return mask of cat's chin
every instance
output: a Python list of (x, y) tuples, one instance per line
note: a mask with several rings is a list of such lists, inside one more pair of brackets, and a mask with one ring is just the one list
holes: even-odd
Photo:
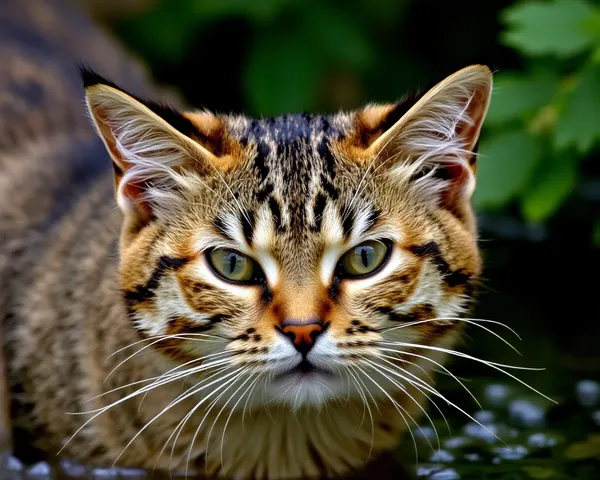
[(307, 407), (317, 407), (322, 405), (330, 400), (340, 397), (343, 393), (343, 382), (336, 376), (328, 372), (315, 370), (309, 371), (294, 370), (278, 377), (272, 381), (268, 388), (273, 401), (287, 404), (294, 408)]

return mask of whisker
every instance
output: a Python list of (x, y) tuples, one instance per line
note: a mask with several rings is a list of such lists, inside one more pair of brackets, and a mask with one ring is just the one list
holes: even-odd
[[(191, 392), (171, 402), (162, 410), (143, 426), (125, 446), (121, 452), (114, 461), (112, 465), (113, 466), (116, 464), (125, 451), (141, 434), (144, 431), (157, 419), (163, 414), (177, 404), (189, 397), (196, 394), (201, 390), (206, 388), (219, 381), (231, 375), (232, 374), (227, 375), (214, 381), (208, 384), (201, 387), (195, 389)], [(210, 397), (210, 393), (208, 396), (203, 398), (199, 403), (200, 405), (205, 399)]]
[[(166, 338), (172, 336), (166, 334), (164, 335), (156, 335), (145, 338), (137, 341), (128, 345), (117, 350), (107, 357), (106, 361), (111, 358), (115, 355), (123, 351), (133, 347), (141, 343), (155, 340), (160, 338), (161, 339)], [(212, 338), (219, 338), (209, 334), (195, 333), (187, 333), (184, 335), (193, 336), (200, 336)], [(183, 335), (181, 334), (171, 334), (174, 335)]]
[[(468, 388), (462, 381), (451, 372), (442, 364), (426, 356), (410, 352), (399, 350), (381, 347), (381, 350), (388, 351), (396, 353), (400, 353), (404, 355), (412, 356), (426, 360), (438, 366), (444, 370), (450, 376), (471, 396), (476, 403), (480, 409), (484, 409), (477, 398)], [(381, 355), (386, 357), (386, 355)]]
[[(415, 451), (416, 463), (418, 463), (418, 449), (415, 437), (405, 416), (402, 414), (401, 409), (404, 410), (388, 393), (388, 392), (366, 373), (364, 369), (363, 369), (357, 365), (356, 366), (362, 373), (365, 376), (379, 389), (380, 389), (385, 396), (391, 401), (393, 405), (396, 409), (405, 423), (410, 434), (412, 439)], [(413, 418), (411, 418), (417, 427), (418, 425)]]
[[(194, 359), (184, 363), (184, 364), (175, 367), (158, 377), (157, 382), (161, 380), (164, 376), (176, 374), (174, 372), (185, 366), (207, 358), (218, 357), (226, 355), (226, 358), (222, 358), (214, 361), (210, 364), (203, 364), (198, 367), (196, 367), (177, 373), (178, 377), (183, 379), (182, 388), (185, 384), (185, 380), (191, 375), (200, 373), (205, 370), (199, 371), (195, 368), (199, 368), (203, 366), (210, 368), (217, 367), (229, 363), (230, 356), (228, 351), (224, 351), (208, 355), (199, 359)], [(148, 390), (141, 399), (138, 409), (139, 410), (147, 395), (152, 390)]]
[(266, 372), (262, 372), (258, 377), (256, 382), (253, 385), (246, 399), (242, 413), (242, 431), (245, 432), (245, 426), (244, 426), (246, 410), (248, 405), (248, 403), (251, 398), (255, 388), (258, 383), (258, 382), (264, 374)]
[[(178, 424), (167, 440), (162, 449), (155, 464), (155, 468), (166, 447), (177, 431), (177, 434), (172, 446), (170, 461), (172, 465), (172, 459), (175, 447), (180, 434), (182, 432), (186, 422), (192, 416), (195, 411), (216, 393), (226, 386), (237, 380), (238, 376), (234, 376), (243, 370), (243, 366), (225, 375), (202, 387), (196, 388), (196, 386), (190, 388), (185, 397), (174, 400), (157, 415), (153, 420), (176, 404), (206, 388), (225, 379), (229, 379), (222, 384), (216, 387), (199, 401), (184, 417)], [(186, 466), (186, 477), (187, 475), (187, 464)], [(145, 429), (148, 425), (147, 423), (144, 427)], [(216, 373), (213, 377), (217, 375)]]
[[(108, 405), (100, 409), (93, 410), (85, 413), (94, 413), (94, 415), (85, 422), (75, 431), (58, 452), (57, 455), (59, 455), (80, 431), (96, 418), (103, 413), (116, 406), (142, 393), (149, 387), (143, 387)], [(152, 388), (156, 388), (160, 385), (168, 383), (179, 377), (173, 375), (173, 378), (167, 379)], [(116, 462), (118, 459), (114, 461)]]
[[(203, 419), (198, 426), (192, 438), (188, 452), (186, 464), (186, 477), (187, 479), (188, 468), (191, 456), (192, 449), (195, 442), (204, 422), (214, 407), (220, 399), (230, 388), (234, 386), (238, 379), (242, 378), (245, 373), (250, 370), (250, 367), (243, 367), (242, 371), (237, 374), (229, 383), (226, 389), (222, 392), (212, 401), (204, 415)], [(208, 478), (208, 442), (210, 438), (210, 432), (208, 437), (205, 452), (205, 459), (206, 457), (205, 468), (206, 475)], [(220, 411), (215, 420), (215, 422), (220, 414)], [(212, 426), (210, 431), (212, 433)]]
[[(224, 442), (227, 428), (233, 414), (237, 407), (240, 402), (259, 380), (264, 372), (259, 372), (256, 377), (248, 387), (242, 394), (238, 400), (233, 406), (227, 418), (223, 429), (220, 447), (220, 455), (221, 461), (222, 473), (225, 474), (226, 470), (224, 463), (224, 457), (223, 452), (224, 446)], [(237, 391), (232, 394), (233, 397)], [(252, 374), (248, 379), (252, 378)], [(208, 440), (207, 442), (207, 449), (208, 447)], [(242, 384), (241, 388), (245, 384)], [(210, 432), (209, 437), (210, 439)], [(243, 419), (242, 422), (243, 425)]]
[[(174, 335), (168, 335), (162, 336), (151, 343), (146, 345), (127, 357), (126, 359), (122, 361), (109, 372), (104, 381), (104, 384), (112, 374), (125, 363), (140, 353), (156, 344), (166, 340), (174, 339), (178, 339), (194, 341), (203, 341), (217, 343), (222, 343), (222, 341), (202, 339), (187, 339), (184, 335), (180, 334), (176, 334)], [(107, 358), (107, 360), (117, 353), (118, 351)], [(118, 350), (122, 351), (123, 349)]]
[[(542, 368), (520, 367), (511, 365), (507, 365), (480, 359), (464, 353), (440, 347), (429, 346), (400, 342), (394, 342), (393, 345), (405, 347), (420, 348), (429, 350), (438, 351), (452, 355), (472, 360), (481, 363), (501, 372), (525, 386), (529, 389), (546, 399), (556, 404), (558, 403), (509, 372), (503, 369), (506, 368), (514, 369), (518, 370), (539, 371), (546, 370)], [(381, 342), (385, 344), (389, 342)]]
[(389, 373), (405, 380), (415, 386), (415, 381), (425, 389), (434, 395), (445, 401), (446, 403), (455, 408), (466, 416), (471, 420), (476, 423), (497, 439), (504, 443), (499, 437), (492, 432), (484, 425), (469, 414), (464, 410), (441, 394), (437, 390), (426, 383), (421, 379), (410, 372), (403, 369), (400, 369), (409, 376), (414, 378), (414, 380), (403, 375), (399, 373), (388, 369)]
[[(219, 360), (193, 368), (181, 372), (168, 374), (163, 373), (160, 376), (133, 382), (129, 384), (117, 387), (84, 401), (86, 403), (112, 393), (126, 388), (132, 385), (149, 382), (153, 382), (152, 384), (138, 390), (133, 394), (140, 394), (148, 391), (153, 388), (170, 382), (191, 374), (196, 373), (227, 363), (229, 360), (228, 358)], [(108, 407), (104, 406), (99, 408), (81, 412), (65, 412), (70, 415), (84, 415), (97, 412)], [(182, 367), (180, 366), (170, 370), (174, 370)], [(166, 379), (162, 380), (160, 379), (166, 376)], [(186, 363), (193, 363), (191, 361)]]
[(504, 323), (492, 320), (454, 317), (436, 317), (436, 318), (421, 320), (407, 323), (402, 325), (389, 328), (382, 331), (383, 334), (399, 329), (425, 323), (428, 323), (436, 321), (448, 321), (469, 323), (478, 327), (484, 330), (498, 338), (521, 356), (521, 354), (518, 349), (496, 332), (480, 324), (481, 323), (490, 323), (502, 326), (509, 330), (520, 340), (522, 340), (516, 331)]
[[(229, 398), (223, 405), (217, 414), (209, 430), (206, 442), (206, 447), (205, 454), (208, 458), (208, 449), (210, 441), (211, 436), (215, 426), (222, 412), (226, 409), (229, 402), (244, 386), (247, 383), (254, 377), (251, 373), (241, 384), (229, 397)], [(222, 448), (221, 449), (221, 467), (223, 468), (223, 463)], [(237, 377), (241, 379), (241, 374)], [(233, 413), (233, 409), (232, 409), (230, 413)], [(223, 475), (225, 473), (224, 469), (223, 471)], [(235, 405), (240, 402), (238, 401)], [(253, 384), (251, 382), (250, 386)], [(241, 398), (239, 399), (243, 398), (243, 394)], [(222, 442), (220, 446), (222, 447)]]
[[(363, 404), (363, 411), (361, 421), (358, 428), (361, 428), (363, 424), (366, 417), (367, 412), (368, 402), (363, 390), (361, 386), (356, 379), (353, 372), (349, 372), (352, 376), (353, 383), (356, 387)], [(370, 417), (373, 422), (370, 410), (369, 413)], [(350, 370), (351, 366), (348, 366), (348, 371)], [(372, 430), (375, 429), (373, 425)]]
[[(439, 436), (437, 430), (433, 421), (429, 415), (424, 408), (420, 404), (408, 391), (405, 387), (397, 382), (387, 375), (382, 371), (385, 367), (377, 365), (376, 363), (369, 360), (363, 357), (365, 361), (366, 361), (381, 375), (389, 381), (396, 386), (415, 403), (424, 414), (427, 418), (431, 424), (435, 434), (438, 447), (439, 450), (441, 447)], [(418, 424), (419, 429), (429, 444), (433, 453), (435, 450), (422, 430)]]
[[(179, 421), (173, 432), (172, 432), (163, 446), (155, 463), (154, 468), (155, 469), (164, 451), (176, 432), (181, 432), (180, 427), (182, 429), (186, 420), (192, 415), (195, 410), (193, 410), (187, 414), (183, 419)], [(191, 389), (196, 389), (201, 384), (230, 369), (235, 367), (231, 366), (227, 366), (217, 371), (212, 374), (207, 378), (191, 387), (183, 393), (189, 393)], [(170, 462), (172, 463), (173, 450), (175, 447), (178, 439), (179, 433), (174, 441), (171, 453)], [(203, 398), (209, 398), (215, 392), (219, 390), (223, 386), (219, 386), (212, 392)], [(233, 372), (220, 378), (226, 378), (230, 376), (235, 374), (237, 372)], [(198, 407), (203, 403), (204, 399), (198, 404), (195, 405)]]
[[(442, 417), (445, 423), (448, 430), (449, 434), (451, 434), (451, 429), (448, 421), (446, 417), (441, 409), (433, 399), (418, 386), (413, 385), (418, 391), (424, 395), (427, 399), (436, 409)], [(400, 367), (385, 358), (397, 359), (397, 357), (393, 357), (388, 355), (378, 355), (382, 360), (387, 363), (394, 367), (400, 368), (401, 370), (406, 371), (406, 370)], [(403, 363), (407, 363), (420, 368), (426, 374), (429, 379), (433, 382), (433, 380), (426, 370), (416, 363), (400, 359)]]

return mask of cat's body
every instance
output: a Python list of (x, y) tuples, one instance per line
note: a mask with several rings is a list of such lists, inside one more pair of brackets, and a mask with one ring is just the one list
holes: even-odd
[[(466, 310), (480, 267), (473, 217), (468, 202), (473, 187), (474, 151), (492, 83), (488, 69), (474, 66), (452, 77), (420, 100), (330, 116), (293, 115), (262, 120), (197, 113), (182, 114), (134, 99), (91, 72), (84, 73), (88, 104), (97, 129), (114, 161), (114, 180), (108, 155), (85, 119), (81, 96), (65, 81), (57, 82), (54, 108), (40, 107), (40, 118), (56, 130), (41, 135), (26, 117), (14, 126), (2, 112), (3, 131), (32, 128), (39, 137), (17, 138), (0, 153), (0, 287), (16, 446), (25, 457), (30, 443), (48, 456), (58, 453), (93, 464), (175, 469), (186, 468), (241, 477), (284, 478), (345, 473), (395, 445), (407, 424), (422, 414), (430, 373), (460, 336), (460, 322), (445, 320)], [(17, 54), (41, 65), (53, 59), (27, 52)], [(120, 80), (119, 71), (91, 62), (114, 81)], [(146, 94), (142, 80), (126, 84), (137, 94)], [(8, 95), (4, 83), (13, 67), (2, 70), (2, 95)], [(359, 275), (375, 257), (380, 265)], [(176, 427), (192, 412), (180, 431)]]

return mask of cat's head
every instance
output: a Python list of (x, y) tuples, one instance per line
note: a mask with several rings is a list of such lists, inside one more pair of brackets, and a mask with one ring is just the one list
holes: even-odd
[(387, 105), (371, 105), (357, 111), (332, 115), (301, 114), (262, 119), (197, 112), (179, 113), (168, 107), (137, 99), (91, 72), (84, 72), (88, 109), (113, 161), (117, 202), (124, 216), (120, 248), (120, 284), (132, 323), (142, 337), (156, 340), (152, 348), (186, 365), (179, 370), (217, 378), (207, 390), (229, 383), (234, 390), (244, 381), (262, 383), (260, 399), (284, 401), (296, 405), (317, 404), (331, 398), (365, 394), (382, 396), (381, 386), (386, 380), (391, 391), (402, 388), (390, 372), (416, 363), (424, 372), (434, 366), (427, 358), (434, 359), (457, 339), (462, 325), (456, 318), (468, 307), (481, 266), (470, 199), (475, 186), (476, 146), (491, 94), (492, 76), (488, 68), (476, 65), (460, 70), (418, 98)]

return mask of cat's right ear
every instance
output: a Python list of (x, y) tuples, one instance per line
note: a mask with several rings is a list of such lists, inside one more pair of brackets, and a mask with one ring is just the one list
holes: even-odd
[(194, 139), (200, 134), (195, 125), (182, 114), (169, 107), (141, 100), (125, 92), (109, 81), (88, 70), (82, 69), (82, 73), (88, 110), (98, 133), (107, 148), (114, 166), (117, 202), (130, 228), (137, 229), (155, 218), (168, 213), (168, 207), (178, 200), (177, 191), (186, 186), (192, 172), (201, 176), (207, 174), (219, 164), (219, 158)]

